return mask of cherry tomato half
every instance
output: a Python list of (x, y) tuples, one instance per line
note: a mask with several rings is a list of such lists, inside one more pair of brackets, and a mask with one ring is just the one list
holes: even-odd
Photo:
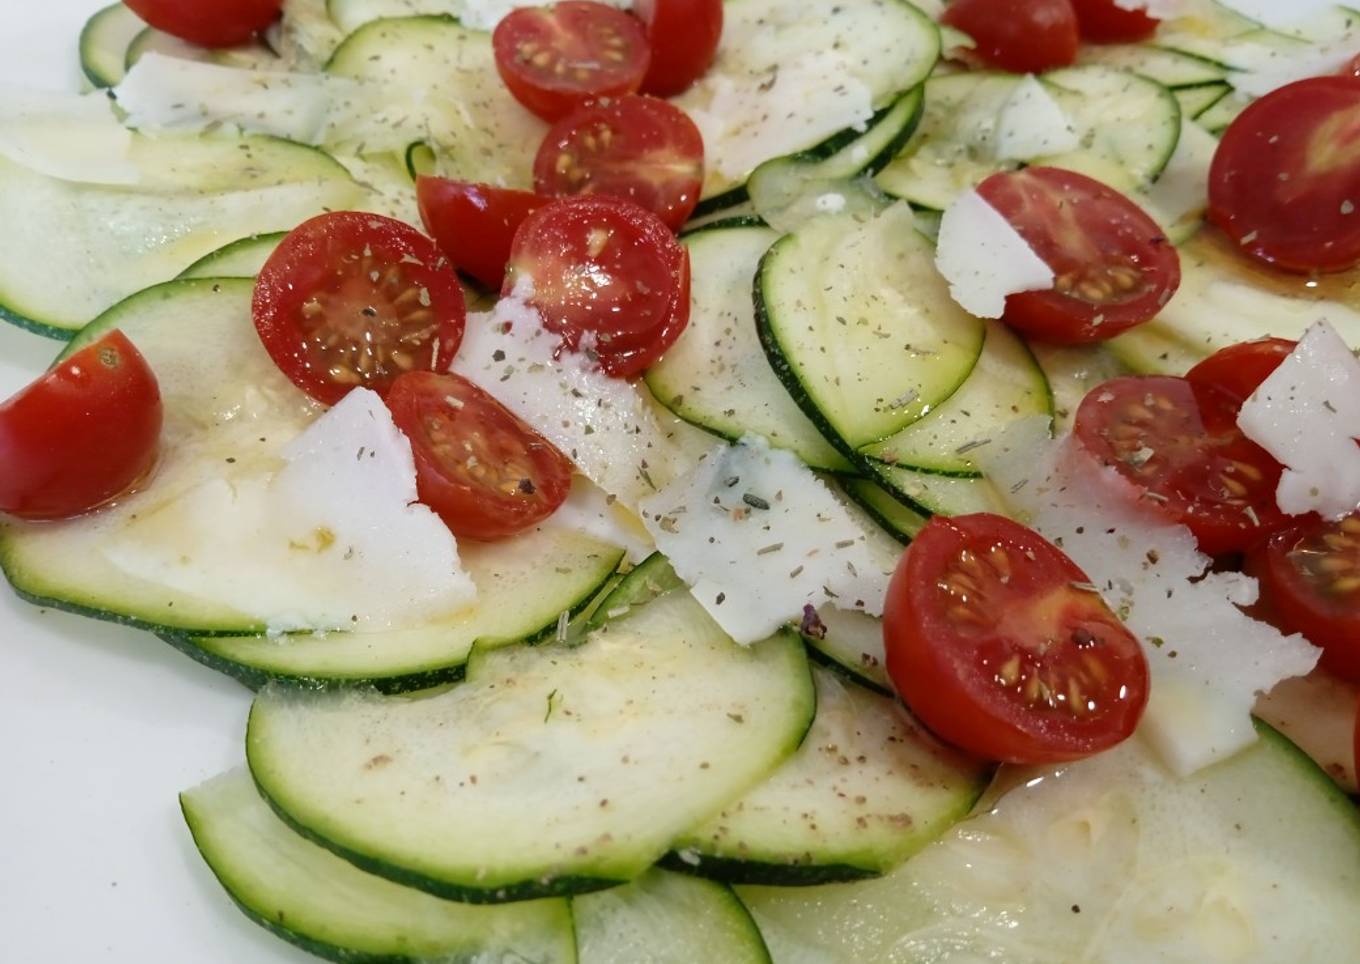
[(565, 0), (546, 7), (519, 7), (499, 22), (492, 37), (497, 69), (513, 96), (530, 111), (551, 122), (594, 99), (637, 92), (650, 63), (650, 48), (641, 22), (629, 14), (593, 0)]
[(655, 213), (673, 230), (680, 230), (698, 204), (702, 185), (704, 150), (701, 134), (686, 113), (662, 99), (640, 96), (628, 96), (589, 105), (563, 118), (549, 130), (537, 154), (534, 167), (535, 189), (545, 195), (606, 195), (627, 199)]
[(1159, 21), (1141, 10), (1128, 10), (1117, 5), (1116, 0), (1070, 0), (1077, 17), (1082, 38), (1093, 43), (1116, 43), (1135, 42), (1147, 39), (1156, 31)]
[(425, 229), (455, 266), (491, 290), (498, 290), (503, 282), (514, 234), (527, 216), (547, 203), (548, 199), (533, 193), (437, 177), (420, 176), (416, 185), (419, 208)]
[(198, 45), (212, 48), (232, 46), (245, 43), (279, 17), (284, 0), (126, 0), (126, 5), (149, 25), (159, 30)]
[(154, 465), (164, 415), (158, 382), (142, 355), (120, 331), (114, 331), (63, 360), (0, 407), (0, 512), (32, 520), (65, 518), (97, 508), (129, 490), (148, 474)]
[(1247, 254), (1283, 270), (1301, 273), (1341, 271), (1360, 263), (1360, 84), (1347, 77), (1319, 77), (1296, 82), (1274, 91), (1254, 102), (1224, 131), (1211, 168), (1209, 186), (1209, 219), (1222, 228)]
[(675, 96), (688, 88), (709, 69), (715, 58), (721, 38), (724, 17), (722, 0), (634, 0), (633, 13), (644, 23), (651, 46), (651, 62), (641, 88), (644, 92), (662, 97)]
[(1353, 682), (1360, 682), (1360, 511), (1337, 521), (1328, 521), (1312, 515), (1279, 532), (1251, 553), (1246, 568), (1259, 579), (1264, 609), (1284, 631), (1301, 633), (1311, 642), (1323, 648), (1322, 666)]
[(1077, 17), (1069, 0), (953, 0), (945, 10), (940, 22), (970, 35), (976, 42), (975, 54), (991, 66), (1015, 73), (1037, 73), (1072, 64), (1078, 52), (1079, 32)]
[(1074, 433), (1081, 446), (1102, 464), (1115, 469), (1135, 494), (1167, 518), (1187, 526), (1196, 537), (1201, 551), (1214, 556), (1248, 549), (1287, 523), (1274, 500), (1282, 468), (1266, 451), (1243, 435), (1226, 400), (1216, 392), (1197, 391), (1185, 378), (1151, 376), (1118, 378), (1095, 387), (1083, 400), (1076, 415)]
[(688, 324), (690, 308), (690, 265), (687, 251), (654, 214), (624, 200), (602, 196), (559, 199), (529, 216), (515, 237), (504, 292), (509, 295), (522, 279), (531, 279), (534, 291), (530, 301), (543, 315), (547, 328), (561, 335), (566, 348), (591, 352), (608, 375), (628, 378), (642, 373), (672, 345)]
[(258, 277), (253, 300), (253, 317), (262, 342), (281, 371), (308, 395), (326, 404), (335, 404), (353, 388), (361, 385), (385, 396), (394, 379), (408, 370), (445, 370), (456, 355), (465, 328), (466, 312), (462, 291), (451, 265), (432, 241), (401, 221), (367, 213), (337, 212), (314, 217), (289, 234), (270, 257)]
[(1221, 349), (1192, 368), (1184, 377), (1198, 390), (1208, 389), (1220, 393), (1230, 404), (1234, 421), (1242, 405), (1297, 347), (1297, 342), (1278, 338), (1266, 338)]
[(1181, 277), (1179, 255), (1159, 226), (1126, 196), (1087, 176), (1056, 168), (1032, 167), (1019, 171), (994, 174), (978, 185), (977, 192), (1005, 217), (1057, 277), (1054, 289), (1012, 294), (1007, 298), (1004, 321), (1034, 339), (1064, 344), (1083, 344), (1111, 338), (1154, 317), (1178, 289)]
[(1107, 749), (1131, 735), (1149, 696), (1148, 666), (1140, 644), (1097, 594), (1081, 587), (1089, 579), (1071, 559), (1036, 532), (1000, 516), (981, 514), (949, 518), (936, 516), (922, 529), (904, 556), (890, 584), (884, 616), (887, 668), (896, 688), (915, 714), (941, 737), (979, 756), (1011, 763), (1042, 763), (1075, 759)]
[(487, 393), (459, 375), (412, 371), (396, 379), (386, 400), (396, 424), (412, 443), (420, 501), (434, 510), (457, 537), (489, 541), (517, 534), (548, 518), (568, 497), (573, 471), (572, 465), (553, 445)]

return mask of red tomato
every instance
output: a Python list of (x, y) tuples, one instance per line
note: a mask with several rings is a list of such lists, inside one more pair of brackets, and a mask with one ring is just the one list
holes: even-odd
[(889, 587), (884, 617), (887, 668), (900, 694), (916, 715), (941, 737), (979, 756), (1011, 763), (1043, 763), (1075, 759), (1107, 749), (1131, 735), (1149, 696), (1148, 666), (1140, 644), (1096, 593), (1081, 587), (1089, 577), (1059, 549), (1032, 530), (999, 516), (980, 514), (949, 518), (936, 516), (920, 532), (901, 561)]
[(0, 407), (0, 512), (32, 520), (66, 518), (99, 507), (129, 490), (149, 473), (155, 461), (164, 412), (157, 380), (141, 354), (120, 331), (114, 331), (68, 357)]
[(1343, 77), (1352, 78), (1360, 77), (1360, 55), (1357, 56), (1351, 60), (1339, 71), (1339, 75)]
[(591, 352), (607, 374), (625, 378), (639, 375), (673, 344), (688, 323), (690, 308), (690, 265), (687, 251), (655, 215), (626, 201), (607, 197), (562, 198), (529, 216), (516, 234), (504, 290), (508, 295), (522, 278), (533, 280), (532, 304), (543, 314), (547, 328), (560, 334), (567, 349)]
[(1070, 0), (1077, 17), (1082, 38), (1093, 43), (1121, 43), (1145, 40), (1156, 31), (1159, 21), (1147, 15), (1144, 11), (1123, 9), (1113, 0)]
[(455, 267), (468, 274), (489, 289), (498, 290), (502, 284), (515, 232), (529, 214), (546, 204), (548, 199), (532, 193), (437, 177), (420, 176), (415, 184), (423, 225)]
[(198, 45), (212, 48), (234, 46), (248, 41), (278, 18), (284, 0), (126, 0), (126, 5), (144, 21), (159, 30)]
[(968, 34), (977, 42), (974, 53), (991, 66), (1015, 73), (1037, 73), (1072, 64), (1076, 57), (1079, 44), (1078, 22), (1070, 0), (952, 0), (940, 21)]
[(534, 166), (535, 190), (546, 195), (607, 195), (627, 199), (657, 214), (672, 230), (680, 230), (696, 207), (702, 187), (704, 151), (702, 137), (691, 119), (680, 109), (661, 99), (639, 96), (628, 96), (587, 106), (562, 119), (550, 129), (538, 151)]
[(723, 0), (634, 0), (633, 12), (646, 26), (647, 35), (651, 43), (651, 62), (641, 88), (644, 92), (662, 97), (674, 96), (684, 91), (706, 72), (715, 59), (723, 28)]
[(1120, 377), (1096, 387), (1083, 399), (1076, 416), (1074, 434), (1081, 445), (1103, 465), (1114, 468), (1136, 494), (1172, 520), (1185, 525), (1194, 533), (1203, 552), (1214, 556), (1248, 549), (1287, 522), (1274, 500), (1282, 468), (1268, 453), (1242, 434), (1222, 395), (1198, 390), (1183, 377)]
[(1151, 218), (1122, 194), (1084, 175), (1056, 168), (1034, 167), (992, 175), (977, 187), (981, 196), (1004, 216), (1056, 275), (1055, 289), (1009, 295), (1003, 320), (1031, 338), (1063, 344), (1083, 344), (1111, 338), (1154, 317), (1178, 289), (1181, 275), (1178, 252)]
[(554, 446), (488, 394), (459, 375), (412, 371), (396, 379), (386, 400), (396, 424), (411, 441), (420, 500), (434, 510), (457, 537), (490, 541), (514, 535), (547, 519), (566, 499), (571, 485), (573, 466)]
[(284, 374), (308, 395), (326, 404), (335, 404), (354, 387), (363, 386), (384, 395), (396, 377), (410, 370), (445, 370), (457, 353), (464, 332), (466, 312), (462, 291), (452, 267), (433, 242), (403, 222), (367, 213), (339, 212), (314, 217), (289, 234), (267, 261), (258, 278), (253, 301), (254, 323), (268, 352)]
[(565, 0), (546, 7), (526, 7), (514, 10), (499, 23), (492, 36), (497, 69), (513, 96), (530, 111), (551, 122), (596, 98), (617, 96), (638, 91), (649, 66), (651, 51), (641, 22), (629, 14), (592, 0)]
[(1328, 521), (1312, 515), (1283, 530), (1252, 552), (1247, 566), (1259, 580), (1265, 610), (1284, 631), (1301, 633), (1311, 642), (1323, 648), (1322, 666), (1353, 682), (1360, 682), (1360, 511), (1338, 521)]
[(1290, 84), (1262, 97), (1246, 109), (1223, 134), (1210, 171), (1209, 215), (1247, 254), (1283, 270), (1303, 273), (1340, 271), (1360, 263), (1360, 85), (1350, 78), (1321, 76)]
[(1192, 368), (1185, 377), (1197, 390), (1206, 389), (1218, 392), (1229, 401), (1234, 420), (1242, 405), (1297, 347), (1297, 342), (1278, 338), (1266, 338), (1221, 349)]

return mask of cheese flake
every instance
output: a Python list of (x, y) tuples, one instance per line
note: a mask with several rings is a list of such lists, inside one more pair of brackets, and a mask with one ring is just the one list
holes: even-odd
[(1074, 124), (1056, 100), (1040, 81), (1032, 75), (1026, 75), (1017, 85), (998, 113), (994, 144), (998, 160), (1030, 161), (1035, 158), (1073, 152), (1081, 146), (1081, 138)]
[(1000, 318), (1004, 312), (1006, 299), (1010, 294), (1053, 288), (1055, 274), (1004, 217), (974, 190), (969, 190), (956, 199), (945, 212), (940, 224), (936, 253), (937, 268), (950, 285), (951, 295), (958, 304), (973, 315), (985, 318)]

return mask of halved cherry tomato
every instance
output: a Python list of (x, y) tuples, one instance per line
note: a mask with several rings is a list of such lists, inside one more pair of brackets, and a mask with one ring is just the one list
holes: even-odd
[(288, 235), (267, 261), (258, 278), (253, 299), (254, 323), (268, 352), (284, 374), (308, 395), (326, 404), (335, 404), (354, 387), (363, 386), (384, 395), (398, 376), (412, 370), (445, 370), (457, 353), (464, 332), (466, 312), (462, 291), (452, 267), (432, 241), (401, 221), (367, 213), (338, 212), (313, 217)]
[(1310, 516), (1281, 531), (1251, 553), (1246, 567), (1260, 582), (1264, 612), (1285, 631), (1302, 633), (1309, 641), (1323, 648), (1322, 666), (1353, 682), (1360, 682), (1360, 510), (1337, 522)]
[(1093, 43), (1119, 43), (1145, 40), (1156, 31), (1159, 21), (1141, 10), (1128, 10), (1118, 5), (1115, 0), (1070, 0), (1077, 17), (1082, 38)]
[(1209, 186), (1209, 217), (1251, 256), (1286, 271), (1302, 273), (1340, 271), (1360, 263), (1360, 85), (1349, 77), (1319, 77), (1296, 82), (1274, 91), (1254, 102), (1224, 131), (1211, 168)]
[(1154, 317), (1178, 289), (1181, 275), (1178, 253), (1158, 225), (1128, 198), (1094, 179), (1064, 169), (1032, 166), (1021, 171), (996, 173), (979, 184), (977, 192), (1005, 217), (1057, 277), (1054, 289), (1009, 295), (1004, 316), (1006, 323), (1035, 339), (1065, 344), (1083, 344), (1111, 338)]
[(592, 100), (637, 92), (650, 64), (650, 47), (641, 22), (631, 15), (593, 0), (563, 0), (547, 7), (525, 7), (514, 10), (497, 25), (492, 38), (497, 69), (513, 96), (530, 111), (551, 122)]
[(116, 330), (65, 359), (0, 407), (0, 512), (32, 520), (64, 518), (95, 509), (129, 490), (149, 473), (155, 462), (163, 416), (161, 396), (155, 375), (129, 339)]
[(431, 176), (420, 176), (416, 185), (419, 208), (424, 226), (454, 266), (470, 275), (489, 289), (500, 290), (515, 233), (528, 215), (548, 202), (548, 198), (532, 193)]
[(1183, 377), (1121, 377), (1098, 386), (1085, 397), (1077, 412), (1073, 434), (1084, 449), (1104, 465), (1113, 468), (1131, 486), (1131, 492), (1167, 518), (1189, 527), (1203, 552), (1215, 556), (1248, 549), (1288, 522), (1276, 505), (1275, 494), (1282, 471), (1280, 464), (1242, 433), (1226, 399), (1213, 390), (1199, 390)]
[(647, 93), (663, 97), (675, 96), (688, 88), (707, 71), (715, 59), (723, 28), (723, 0), (634, 0), (633, 12), (646, 26), (646, 32), (651, 44), (651, 62), (641, 89)]
[(977, 42), (974, 53), (989, 65), (1015, 73), (1037, 73), (1072, 64), (1076, 57), (1079, 44), (1078, 22), (1070, 0), (952, 0), (940, 21), (968, 34)]
[(921, 530), (898, 566), (888, 591), (884, 617), (887, 668), (897, 690), (914, 713), (942, 738), (982, 757), (1012, 763), (1043, 763), (1075, 759), (1107, 749), (1128, 737), (1139, 721), (1148, 697), (1149, 672), (1142, 646), (1096, 593), (1087, 588), (1088, 577), (1070, 558), (1036, 532), (1000, 516), (981, 514), (949, 518), (936, 516)]
[(592, 353), (606, 374), (628, 378), (642, 373), (674, 343), (688, 323), (690, 308), (690, 264), (687, 251), (655, 215), (627, 201), (601, 196), (560, 199), (529, 216), (516, 234), (504, 290), (509, 295), (524, 278), (533, 282), (532, 304), (543, 314), (546, 327), (562, 336), (566, 348)]
[(245, 43), (279, 17), (284, 0), (126, 0), (126, 5), (150, 26), (195, 44), (209, 48), (225, 47)]
[(704, 151), (702, 137), (692, 120), (680, 109), (661, 99), (641, 96), (629, 96), (593, 104), (568, 115), (550, 129), (540, 147), (534, 164), (535, 190), (546, 195), (607, 195), (626, 199), (657, 214), (672, 230), (680, 230), (697, 205), (702, 187)]
[(545, 520), (567, 499), (573, 472), (571, 463), (549, 442), (490, 395), (459, 375), (411, 372), (396, 379), (386, 400), (395, 423), (412, 443), (420, 500), (438, 513), (455, 537), (490, 541), (514, 535)]
[(1297, 347), (1297, 342), (1278, 338), (1266, 338), (1223, 348), (1194, 366), (1184, 377), (1197, 389), (1210, 389), (1223, 395), (1231, 404), (1231, 413), (1234, 419), (1242, 405)]

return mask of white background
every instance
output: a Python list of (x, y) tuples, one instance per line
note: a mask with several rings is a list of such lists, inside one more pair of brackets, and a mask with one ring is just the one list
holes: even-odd
[[(240, 762), (249, 694), (239, 685), (181, 656), (148, 634), (29, 607), (0, 584), (0, 960), (8, 964), (124, 964), (296, 964), (314, 959), (253, 925), (233, 906), (198, 856), (178, 811), (177, 792)], [(21, 4), (8, 0), (5, 28), (0, 33), (0, 84), (75, 90), (78, 84), (77, 37), (85, 18), (109, 0), (44, 0)], [(6, 397), (42, 371), (58, 351), (58, 343), (0, 324), (0, 398)], [(0, 227), (43, 243), (29, 225), (9, 223)]]

